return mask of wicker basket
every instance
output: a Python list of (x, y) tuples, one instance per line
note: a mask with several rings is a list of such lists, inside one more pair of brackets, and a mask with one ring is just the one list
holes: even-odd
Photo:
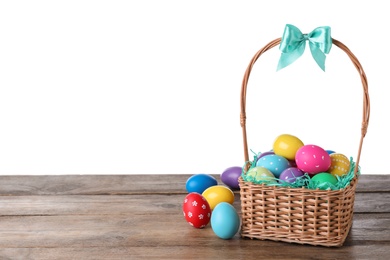
[[(353, 53), (343, 44), (332, 38), (332, 43), (344, 51), (349, 57), (359, 73), (363, 87), (363, 114), (360, 143), (353, 178), (349, 186), (340, 190), (325, 190), (301, 188), (293, 188), (277, 186), (268, 186), (264, 184), (255, 184), (244, 181), (242, 177), (239, 178), (242, 221), (241, 230), (241, 236), (245, 238), (280, 241), (295, 243), (328, 246), (342, 246), (348, 234), (352, 224), (355, 191), (358, 179), (358, 169), (363, 140), (366, 133), (369, 120), (370, 108), (367, 80), (361, 65)], [(241, 95), (241, 109), (240, 120), (243, 133), (243, 138), (245, 161), (249, 162), (246, 129), (246, 96), (248, 79), (255, 63), (264, 52), (280, 44), (281, 37), (270, 42), (255, 54), (245, 72), (242, 84)], [(243, 173), (248, 170), (249, 163)]]

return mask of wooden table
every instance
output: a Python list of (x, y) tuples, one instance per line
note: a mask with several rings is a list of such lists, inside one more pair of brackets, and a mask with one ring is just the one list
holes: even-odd
[[(67, 176), (0, 176), (0, 259), (183, 259), (390, 259), (390, 175), (361, 175), (357, 188), (353, 226), (343, 247), (333, 248), (268, 241), (244, 239), (238, 234), (229, 240), (220, 239), (213, 232), (209, 224), (205, 229), (195, 229), (186, 222), (182, 213), (182, 203), (186, 194), (185, 183), (190, 175), (71, 175)], [(234, 205), (240, 212), (239, 192), (235, 191), (236, 199)], [(216, 176), (221, 185), (220, 178)]]

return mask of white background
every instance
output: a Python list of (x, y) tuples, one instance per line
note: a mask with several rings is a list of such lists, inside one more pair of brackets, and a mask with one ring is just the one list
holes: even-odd
[[(318, 5), (310, 1), (242, 1), (216, 0), (185, 1), (181, 0), (105, 1), (43, 1), (1, 1), (0, 6), (0, 175), (71, 174), (171, 174), (220, 173), (229, 166), (243, 165), (244, 161), (241, 128), (239, 123), (241, 82), (245, 69), (253, 55), (268, 42), (281, 36), (287, 23), (293, 24), (306, 33), (319, 26), (327, 25), (332, 28), (332, 37), (345, 43), (361, 62), (368, 78), (371, 103), (371, 118), (361, 157), (362, 174), (388, 174), (389, 150), (389, 72), (387, 63), (390, 59), (388, 26), (390, 22), (386, 1), (327, 1)], [(288, 67), (276, 73), (276, 68), (280, 53), (277, 47), (262, 55), (253, 70), (248, 90), (247, 107), (248, 114), (247, 123), (249, 148), (256, 152), (269, 151), (278, 134), (287, 133), (297, 136), (306, 144), (312, 143), (356, 158), (358, 146), (362, 113), (362, 90), (359, 75), (346, 54), (334, 45), (326, 61), (326, 73), (322, 72), (312, 59), (308, 47), (302, 57)]]

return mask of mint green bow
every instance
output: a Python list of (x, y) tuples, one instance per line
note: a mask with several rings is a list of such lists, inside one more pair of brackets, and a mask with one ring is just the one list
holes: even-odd
[(318, 27), (308, 34), (303, 34), (298, 28), (291, 24), (287, 24), (285, 28), (283, 36), (279, 48), (282, 52), (278, 65), (277, 70), (279, 70), (289, 65), (298, 59), (304, 52), (306, 44), (306, 40), (308, 40), (312, 56), (320, 68), (325, 72), (325, 62), (326, 56), (324, 55), (329, 53), (332, 45), (331, 30), (329, 26)]

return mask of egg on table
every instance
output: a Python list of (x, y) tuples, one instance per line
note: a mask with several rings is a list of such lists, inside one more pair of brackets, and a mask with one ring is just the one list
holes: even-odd
[(226, 202), (230, 204), (234, 204), (234, 195), (233, 191), (229, 188), (223, 185), (216, 185), (208, 188), (202, 193), (202, 195), (207, 201), (210, 206), (211, 210), (213, 210), (217, 204), (221, 203), (222, 202)]
[(231, 239), (239, 231), (240, 223), (240, 219), (238, 214), (235, 208), (230, 204), (226, 202), (220, 202), (214, 209), (212, 213), (211, 220), (211, 227), (214, 233), (219, 237), (223, 239)]
[(188, 178), (186, 182), (186, 189), (188, 193), (195, 192), (202, 194), (206, 189), (210, 187), (218, 184), (217, 180), (212, 176), (208, 174), (200, 173), (199, 174), (195, 174)]
[(194, 192), (188, 194), (185, 198), (182, 206), (183, 214), (187, 222), (192, 226), (196, 228), (204, 228), (210, 222), (211, 216), (211, 210), (209, 205), (207, 201), (201, 194)]
[(230, 188), (233, 189), (239, 189), (239, 184), (238, 180), (242, 173), (242, 167), (237, 166), (233, 166), (226, 169), (222, 172), (220, 177), (222, 182)]

